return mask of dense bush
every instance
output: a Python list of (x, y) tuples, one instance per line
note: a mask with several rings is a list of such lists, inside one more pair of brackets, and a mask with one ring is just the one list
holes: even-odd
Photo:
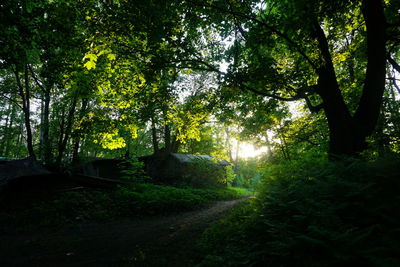
[(222, 166), (215, 162), (210, 161), (205, 159), (199, 158), (189, 163), (183, 182), (189, 185), (206, 188), (207, 187), (226, 186), (228, 183), (228, 179), (233, 175), (230, 171), (229, 166), (227, 167)]
[(135, 157), (131, 157), (133, 158), (125, 158), (122, 163), (118, 166), (122, 169), (121, 172), (123, 175), (122, 179), (123, 178), (132, 181), (142, 182), (150, 178), (145, 173), (144, 163), (140, 161)]
[(208, 254), (202, 265), (207, 266), (221, 265), (228, 266), (244, 265), (249, 266), (341, 266), (400, 266), (400, 172), (398, 159), (389, 159), (371, 163), (354, 160), (345, 160), (339, 163), (329, 163), (312, 158), (300, 161), (293, 161), (266, 169), (262, 187), (257, 198), (251, 201), (251, 203), (241, 207), (229, 218), (222, 221), (204, 234), (202, 244)]

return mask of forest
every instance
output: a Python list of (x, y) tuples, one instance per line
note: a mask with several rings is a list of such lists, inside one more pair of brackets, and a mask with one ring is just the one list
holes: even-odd
[(0, 245), (0, 266), (400, 266), (400, 45), (400, 0), (200, 0), (1, 0), (0, 9), (0, 238), (7, 241)]

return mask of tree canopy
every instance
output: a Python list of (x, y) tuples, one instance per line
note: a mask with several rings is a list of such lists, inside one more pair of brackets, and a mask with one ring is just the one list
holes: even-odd
[[(1, 109), (2, 127), (1, 154), (6, 157), (32, 156), (51, 164), (59, 165), (82, 156), (141, 155), (165, 149), (169, 151), (193, 151), (210, 133), (210, 127), (224, 132), (225, 138), (252, 142), (268, 146), (283, 158), (310, 149), (328, 152), (331, 158), (398, 150), (398, 130), (399, 60), (399, 2), (394, 0), (324, 1), (226, 0), (192, 1), (77, 1), (50, 0), (36, 1), (2, 1), (0, 21)], [(234, 155), (231, 141), (226, 141), (225, 156)], [(216, 140), (223, 135), (214, 133), (210, 138)], [(218, 151), (216, 146), (203, 151)]]

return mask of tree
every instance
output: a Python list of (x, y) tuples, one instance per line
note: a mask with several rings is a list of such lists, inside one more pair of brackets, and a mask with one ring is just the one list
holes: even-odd
[[(52, 147), (56, 146), (51, 141), (57, 139), (50, 136), (51, 132), (55, 135), (62, 134), (58, 147), (56, 163), (60, 164), (70, 134), (74, 118), (75, 107), (80, 97), (70, 98), (64, 98), (64, 100), (70, 100), (71, 106), (66, 129), (61, 128), (60, 132), (51, 130), (50, 114), (57, 108), (57, 102), (62, 95), (69, 94), (71, 90), (76, 92), (76, 86), (79, 82), (78, 68), (83, 73), (81, 60), (83, 56), (83, 44), (82, 27), (77, 27), (82, 18), (77, 7), (78, 1), (28, 1), (4, 1), (0, 6), (1, 11), (0, 24), (0, 39), (2, 43), (0, 51), (0, 67), (5, 70), (7, 80), (11, 72), (14, 77), (15, 83), (10, 84), (8, 88), (2, 87), (3, 97), (12, 94), (8, 99), (23, 110), (28, 154), (34, 158), (38, 157), (48, 165), (52, 160)], [(40, 106), (40, 110), (35, 113), (35, 106)], [(36, 127), (36, 121), (40, 121), (40, 126)], [(39, 138), (39, 146), (34, 145)], [(14, 96), (14, 91), (18, 93), (18, 97)]]
[[(395, 1), (384, 1), (376, 0), (328, 2), (312, 0), (304, 1), (210, 1), (203, 3), (187, 2), (195, 7), (190, 8), (207, 16), (211, 22), (224, 30), (222, 36), (227, 36), (229, 31), (233, 37), (233, 44), (226, 52), (227, 60), (230, 64), (228, 71), (224, 76), (225, 85), (283, 101), (291, 101), (304, 99), (312, 112), (324, 111), (329, 128), (329, 152), (331, 157), (346, 155), (356, 155), (366, 148), (366, 138), (373, 133), (379, 116), (385, 84), (388, 51), (385, 46), (394, 34), (387, 30), (396, 23), (388, 24), (384, 13), (398, 5)], [(392, 42), (391, 53), (398, 53), (399, 42)]]
[[(17, 141), (26, 140), (28, 154), (49, 163), (53, 161), (58, 165), (70, 156), (76, 161), (79, 155), (118, 155), (129, 154), (137, 136), (147, 136), (141, 140), (152, 141), (154, 153), (163, 148), (168, 151), (203, 149), (210, 150), (213, 145), (203, 147), (196, 142), (202, 134), (205, 139), (215, 137), (200, 131), (207, 129), (206, 122), (215, 119), (237, 126), (242, 138), (253, 138), (267, 142), (264, 136), (274, 129), (281, 140), (280, 146), (286, 158), (311, 147), (325, 147), (326, 127), (329, 135), (329, 153), (332, 158), (348, 155), (355, 156), (364, 150), (372, 136), (377, 147), (395, 149), (396, 145), (384, 135), (397, 135), (398, 129), (394, 126), (398, 119), (397, 83), (400, 57), (399, 2), (392, 0), (321, 1), (315, 0), (219, 0), (195, 1), (191, 0), (131, 1), (58, 1), (5, 0), (0, 5), (0, 39), (1, 95), (6, 106), (1, 109), (3, 138), (0, 144), (5, 154), (10, 152), (12, 133), (20, 129), (21, 120), (16, 111), (19, 107), (23, 112), (24, 134), (20, 134)], [(312, 114), (289, 121), (287, 107), (284, 102), (302, 100)], [(150, 142), (137, 151), (149, 151)], [(296, 142), (307, 139), (308, 144)], [(328, 127), (321, 125), (324, 118)]]

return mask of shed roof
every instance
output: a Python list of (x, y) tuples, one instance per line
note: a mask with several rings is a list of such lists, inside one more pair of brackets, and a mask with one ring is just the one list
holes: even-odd
[(7, 184), (10, 180), (21, 177), (30, 176), (48, 175), (52, 173), (44, 168), (37, 162), (31, 158), (24, 158), (26, 159), (12, 160), (0, 161), (0, 186)]
[[(182, 163), (188, 163), (192, 162), (196, 160), (205, 160), (212, 161), (212, 159), (213, 157), (209, 155), (197, 155), (189, 154), (175, 153), (171, 153), (172, 156)], [(226, 160), (222, 160), (217, 162), (219, 164), (225, 166), (230, 164)]]

